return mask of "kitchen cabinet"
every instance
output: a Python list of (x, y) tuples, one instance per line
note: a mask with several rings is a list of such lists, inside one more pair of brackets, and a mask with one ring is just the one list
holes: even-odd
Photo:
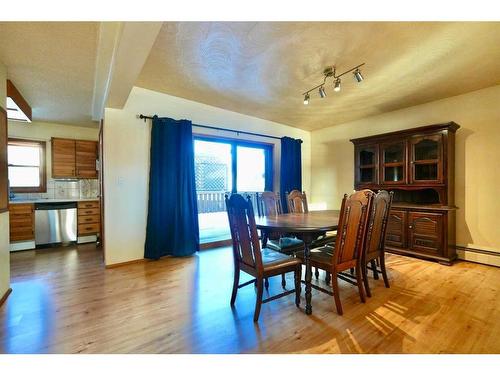
[(79, 140), (56, 138), (52, 138), (52, 178), (97, 178), (97, 168), (96, 168), (98, 156), (98, 143), (94, 141)]
[(97, 200), (95, 201), (84, 201), (78, 202), (78, 209), (77, 213), (78, 221), (78, 236), (81, 237), (81, 236), (98, 235), (100, 232), (100, 225), (101, 221), (100, 214), (100, 204)]
[(9, 204), (9, 216), (10, 242), (23, 241), (31, 241), (35, 239), (34, 224), (35, 226), (34, 213), (34, 203), (20, 203), (18, 204)]

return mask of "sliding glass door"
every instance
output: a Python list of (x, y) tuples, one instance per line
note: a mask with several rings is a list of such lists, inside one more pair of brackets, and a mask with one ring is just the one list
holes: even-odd
[(195, 172), (200, 232), (200, 240), (202, 244), (213, 243), (230, 239), (230, 233), (224, 199), (225, 194), (236, 192), (254, 197), (256, 192), (261, 192), (267, 189), (272, 191), (272, 145), (212, 138), (195, 137), (194, 141), (195, 161)]

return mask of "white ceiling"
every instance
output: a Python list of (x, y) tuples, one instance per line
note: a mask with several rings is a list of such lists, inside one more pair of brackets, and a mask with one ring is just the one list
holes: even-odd
[[(120, 60), (114, 71), (122, 72), (113, 78), (113, 85), (125, 100), (133, 84), (146, 88), (234, 111), (310, 130), (322, 128), (372, 115), (464, 93), (500, 83), (500, 23), (455, 22), (168, 22), (158, 26), (148, 23), (117, 23), (104, 34), (99, 22), (14, 22), (0, 22), (0, 61), (7, 66), (8, 76), (32, 107), (34, 120), (88, 126), (98, 126), (91, 116), (104, 92), (108, 95), (112, 58)], [(328, 97), (320, 100), (317, 93), (312, 93), (310, 106), (303, 106), (301, 93), (322, 81), (322, 70), (333, 63), (341, 71), (366, 61), (362, 71), (366, 80), (357, 85), (350, 74), (343, 79), (341, 93), (334, 93), (330, 82), (326, 87)], [(122, 36), (117, 47), (115, 35)]]
[(96, 122), (92, 121), (91, 114), (99, 26), (99, 22), (0, 22), (0, 61), (7, 66), (8, 77), (13, 83), (32, 107), (34, 120), (85, 126), (97, 126)]
[[(215, 106), (309, 130), (321, 128), (373, 115), (464, 93), (500, 83), (500, 23), (446, 22), (186, 22), (164, 24), (140, 76), (137, 82), (139, 86)], [(316, 91), (312, 94), (310, 105), (304, 107), (301, 93), (321, 82), (324, 67), (335, 64), (341, 72), (364, 61), (366, 65), (362, 70), (365, 80), (362, 84), (355, 84), (351, 74), (343, 78), (342, 92), (334, 93), (331, 80), (326, 88), (328, 97), (320, 100)]]

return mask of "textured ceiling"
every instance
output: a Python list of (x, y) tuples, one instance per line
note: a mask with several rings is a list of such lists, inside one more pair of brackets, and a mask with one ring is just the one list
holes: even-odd
[[(500, 83), (500, 23), (396, 22), (304, 22), (288, 23), (270, 22), (216, 23), (184, 22), (180, 23), (165, 23), (137, 82), (139, 86), (238, 112), (290, 125), (308, 130), (316, 129), (468, 92)], [(303, 106), (301, 93), (322, 81), (322, 71), (326, 66), (335, 64), (340, 72), (362, 62), (367, 62), (362, 70), (365, 80), (360, 84), (355, 83), (351, 74), (344, 77), (341, 92), (334, 94), (332, 85), (326, 86), (328, 97), (321, 100), (315, 91), (308, 106)]]
[(91, 112), (99, 22), (0, 22), (0, 60), (7, 66), (8, 76), (31, 106), (33, 110), (33, 120), (55, 122), (86, 126), (96, 126), (91, 117)]

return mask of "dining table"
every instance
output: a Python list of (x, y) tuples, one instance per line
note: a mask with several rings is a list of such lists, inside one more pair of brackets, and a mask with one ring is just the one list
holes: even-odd
[(340, 212), (339, 210), (321, 210), (319, 211), (311, 211), (304, 213), (290, 213), (271, 216), (260, 216), (255, 218), (257, 229), (269, 232), (277, 232), (291, 234), (302, 240), (304, 244), (304, 262), (306, 270), (305, 275), (305, 290), (306, 306), (305, 311), (307, 315), (312, 314), (312, 288), (311, 284), (312, 278), (312, 268), (310, 262), (310, 258), (311, 246), (314, 241), (327, 232), (337, 230)]

